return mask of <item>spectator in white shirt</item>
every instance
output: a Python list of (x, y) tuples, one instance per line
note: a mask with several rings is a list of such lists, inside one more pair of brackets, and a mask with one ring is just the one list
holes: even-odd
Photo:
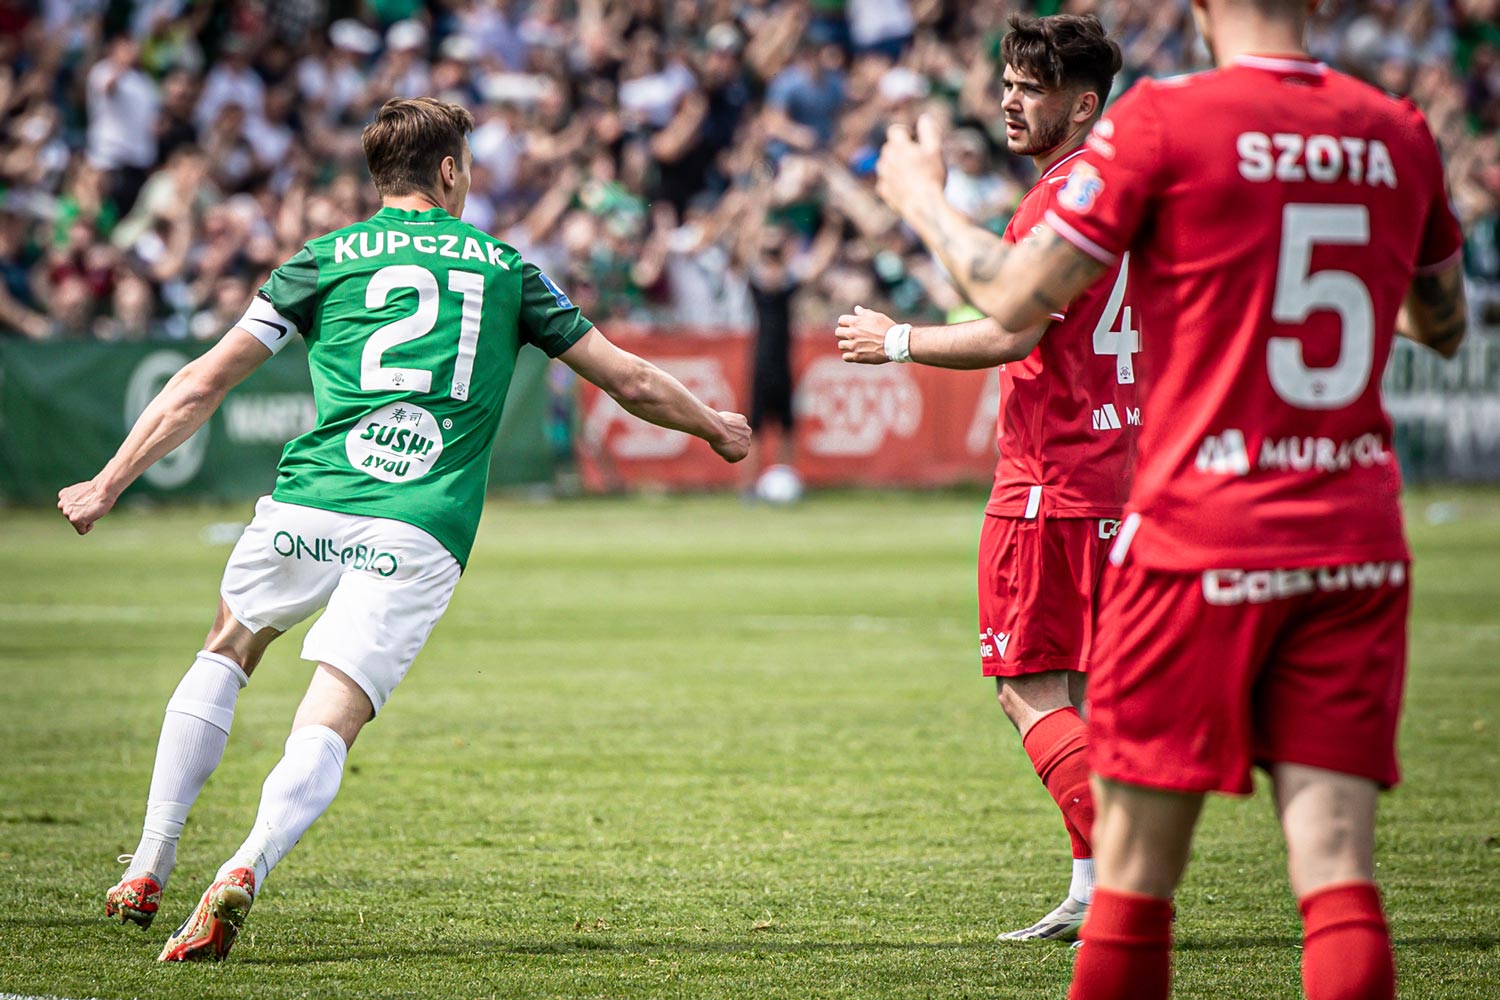
[(230, 36), (224, 43), (218, 60), (207, 75), (197, 106), (196, 119), (201, 132), (213, 125), (227, 105), (235, 105), (243, 109), (248, 120), (263, 117), (265, 90), (264, 82), (250, 63), (250, 43), (241, 36)]
[(848, 0), (846, 12), (850, 35), (856, 54), (875, 52), (884, 53), (894, 60), (898, 60), (912, 39), (916, 23), (908, 0)]
[(316, 103), (327, 122), (342, 121), (346, 111), (356, 104), (366, 91), (369, 72), (367, 66), (369, 58), (378, 50), (381, 40), (379, 34), (352, 18), (344, 18), (331, 24), (328, 31), (330, 47), (319, 54), (311, 54), (300, 61), (297, 70), (298, 88), (305, 100)]
[(121, 215), (129, 210), (157, 159), (157, 125), (160, 109), (160, 100), (156, 84), (136, 66), (140, 47), (127, 35), (121, 35), (109, 41), (105, 56), (90, 69), (86, 82), (88, 121), (87, 149), (90, 162), (108, 174), (109, 196)]

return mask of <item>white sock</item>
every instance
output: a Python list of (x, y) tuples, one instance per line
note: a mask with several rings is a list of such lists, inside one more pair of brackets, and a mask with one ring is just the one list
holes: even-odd
[(1072, 877), (1069, 890), (1069, 896), (1074, 899), (1085, 904), (1091, 904), (1095, 881), (1094, 858), (1079, 859), (1075, 858), (1073, 862)]
[(327, 726), (314, 725), (297, 729), (287, 738), (284, 757), (266, 778), (253, 831), (230, 860), (220, 868), (218, 878), (235, 868), (252, 867), (255, 873), (257, 892), (269, 873), (333, 801), (340, 786), (347, 748), (341, 736)]
[(128, 879), (152, 873), (164, 887), (176, 862), (176, 847), (186, 818), (201, 789), (220, 762), (226, 746), (238, 693), (249, 681), (241, 666), (223, 655), (200, 651), (168, 702), (158, 744), (141, 840), (124, 876)]

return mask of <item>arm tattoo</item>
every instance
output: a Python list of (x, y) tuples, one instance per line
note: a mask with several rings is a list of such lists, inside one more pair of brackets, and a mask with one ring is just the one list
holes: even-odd
[(1066, 255), (1067, 263), (1060, 276), (1067, 283), (1080, 282), (1085, 284), (1090, 282), (1105, 270), (1105, 266), (1091, 257), (1075, 252), (1071, 244), (1067, 243), (1054, 231), (1049, 228), (1040, 237), (1044, 242), (1045, 249), (1050, 252), (1062, 247)]
[(1432, 275), (1419, 275), (1414, 278), (1411, 289), (1412, 297), (1419, 305), (1425, 321), (1422, 325), (1427, 334), (1426, 343), (1431, 347), (1440, 348), (1462, 337), (1467, 328), (1467, 317), (1462, 291), (1462, 278), (1460, 272), (1450, 271)]
[(1444, 292), (1443, 283), (1439, 274), (1415, 275), (1412, 284), (1412, 291), (1418, 300), (1429, 307), (1439, 304), (1444, 299)]
[(998, 277), (1010, 248), (997, 236), (981, 227), (943, 211), (936, 203), (922, 206), (923, 220), (936, 236), (932, 249), (937, 252), (967, 294), (973, 285), (989, 283)]
[(1001, 291), (995, 284), (1010, 254), (1021, 252), (1034, 275), (1041, 275), (1021, 300), (1041, 309), (1044, 316), (1058, 312), (1082, 290), (1087, 287), (1107, 268), (1046, 228), (1020, 245), (1012, 245), (982, 227), (973, 224), (935, 199), (917, 206), (913, 224), (927, 236), (929, 247), (938, 255), (965, 297), (984, 311), (993, 306)]
[[(1032, 293), (1032, 301), (1045, 308), (1049, 314), (1059, 312), (1083, 289), (1092, 283), (1106, 268), (1103, 264), (1078, 251), (1049, 228), (1045, 228), (1034, 239), (1038, 259), (1043, 262), (1046, 276)], [(1033, 241), (1027, 241), (1028, 249)]]
[(1436, 322), (1446, 324), (1452, 320), (1458, 310), (1458, 301), (1453, 289), (1451, 281), (1445, 281), (1443, 275), (1421, 275), (1413, 279), (1412, 293)]
[(1428, 346), (1437, 349), (1441, 349), (1464, 335), (1467, 329), (1467, 322), (1461, 319), (1435, 332), (1428, 341)]
[(986, 245), (981, 245), (975, 250), (969, 265), (968, 276), (971, 281), (980, 282), (988, 282), (998, 277), (1007, 254), (1004, 244), (997, 239)]
[(1064, 303), (1057, 302), (1042, 289), (1038, 288), (1033, 291), (1031, 297), (1032, 301), (1045, 310), (1048, 315), (1056, 313), (1060, 313), (1064, 306)]

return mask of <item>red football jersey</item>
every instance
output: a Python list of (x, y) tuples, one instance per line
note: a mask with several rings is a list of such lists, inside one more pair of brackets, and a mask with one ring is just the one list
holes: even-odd
[(1398, 312), (1415, 272), (1452, 266), (1461, 252), (1462, 235), (1447, 202), (1441, 156), (1417, 107), (1316, 63), (1289, 58), (1245, 57), (1223, 69), (1171, 80), (1139, 82), (1098, 125), (1046, 221), (1061, 237), (1111, 266), (1129, 250), (1131, 288), (1144, 334), (1143, 430), (1125, 527), (1116, 551), (1161, 569), (1273, 568), (1408, 558), (1398, 503), (1400, 476), (1379, 391)]
[[(1116, 267), (1070, 305), (1066, 317), (1058, 313), (1037, 346), (1024, 360), (1004, 364), (1000, 370), (1000, 404), (997, 426), (999, 458), (987, 513), (1015, 517), (1119, 517), (1127, 497), (1129, 469), (1141, 413), (1137, 403), (1134, 368), (1140, 341), (1125, 270)], [(1084, 150), (1080, 149), (1054, 163), (1023, 198), (1005, 232), (1007, 242), (1020, 242), (1037, 231)]]

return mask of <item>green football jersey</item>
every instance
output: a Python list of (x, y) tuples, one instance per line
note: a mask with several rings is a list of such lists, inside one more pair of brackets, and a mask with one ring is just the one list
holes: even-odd
[(486, 489), (490, 454), (521, 346), (530, 342), (554, 358), (569, 348), (592, 327), (555, 284), (509, 246), (437, 208), (421, 212), (386, 207), (367, 220), (313, 240), (269, 277), (239, 325), (275, 350), (298, 333), (306, 338), (317, 412), (317, 425), (285, 446), (273, 495), (279, 501), (358, 515), (397, 519), (427, 530), (465, 566), (477, 529)]

